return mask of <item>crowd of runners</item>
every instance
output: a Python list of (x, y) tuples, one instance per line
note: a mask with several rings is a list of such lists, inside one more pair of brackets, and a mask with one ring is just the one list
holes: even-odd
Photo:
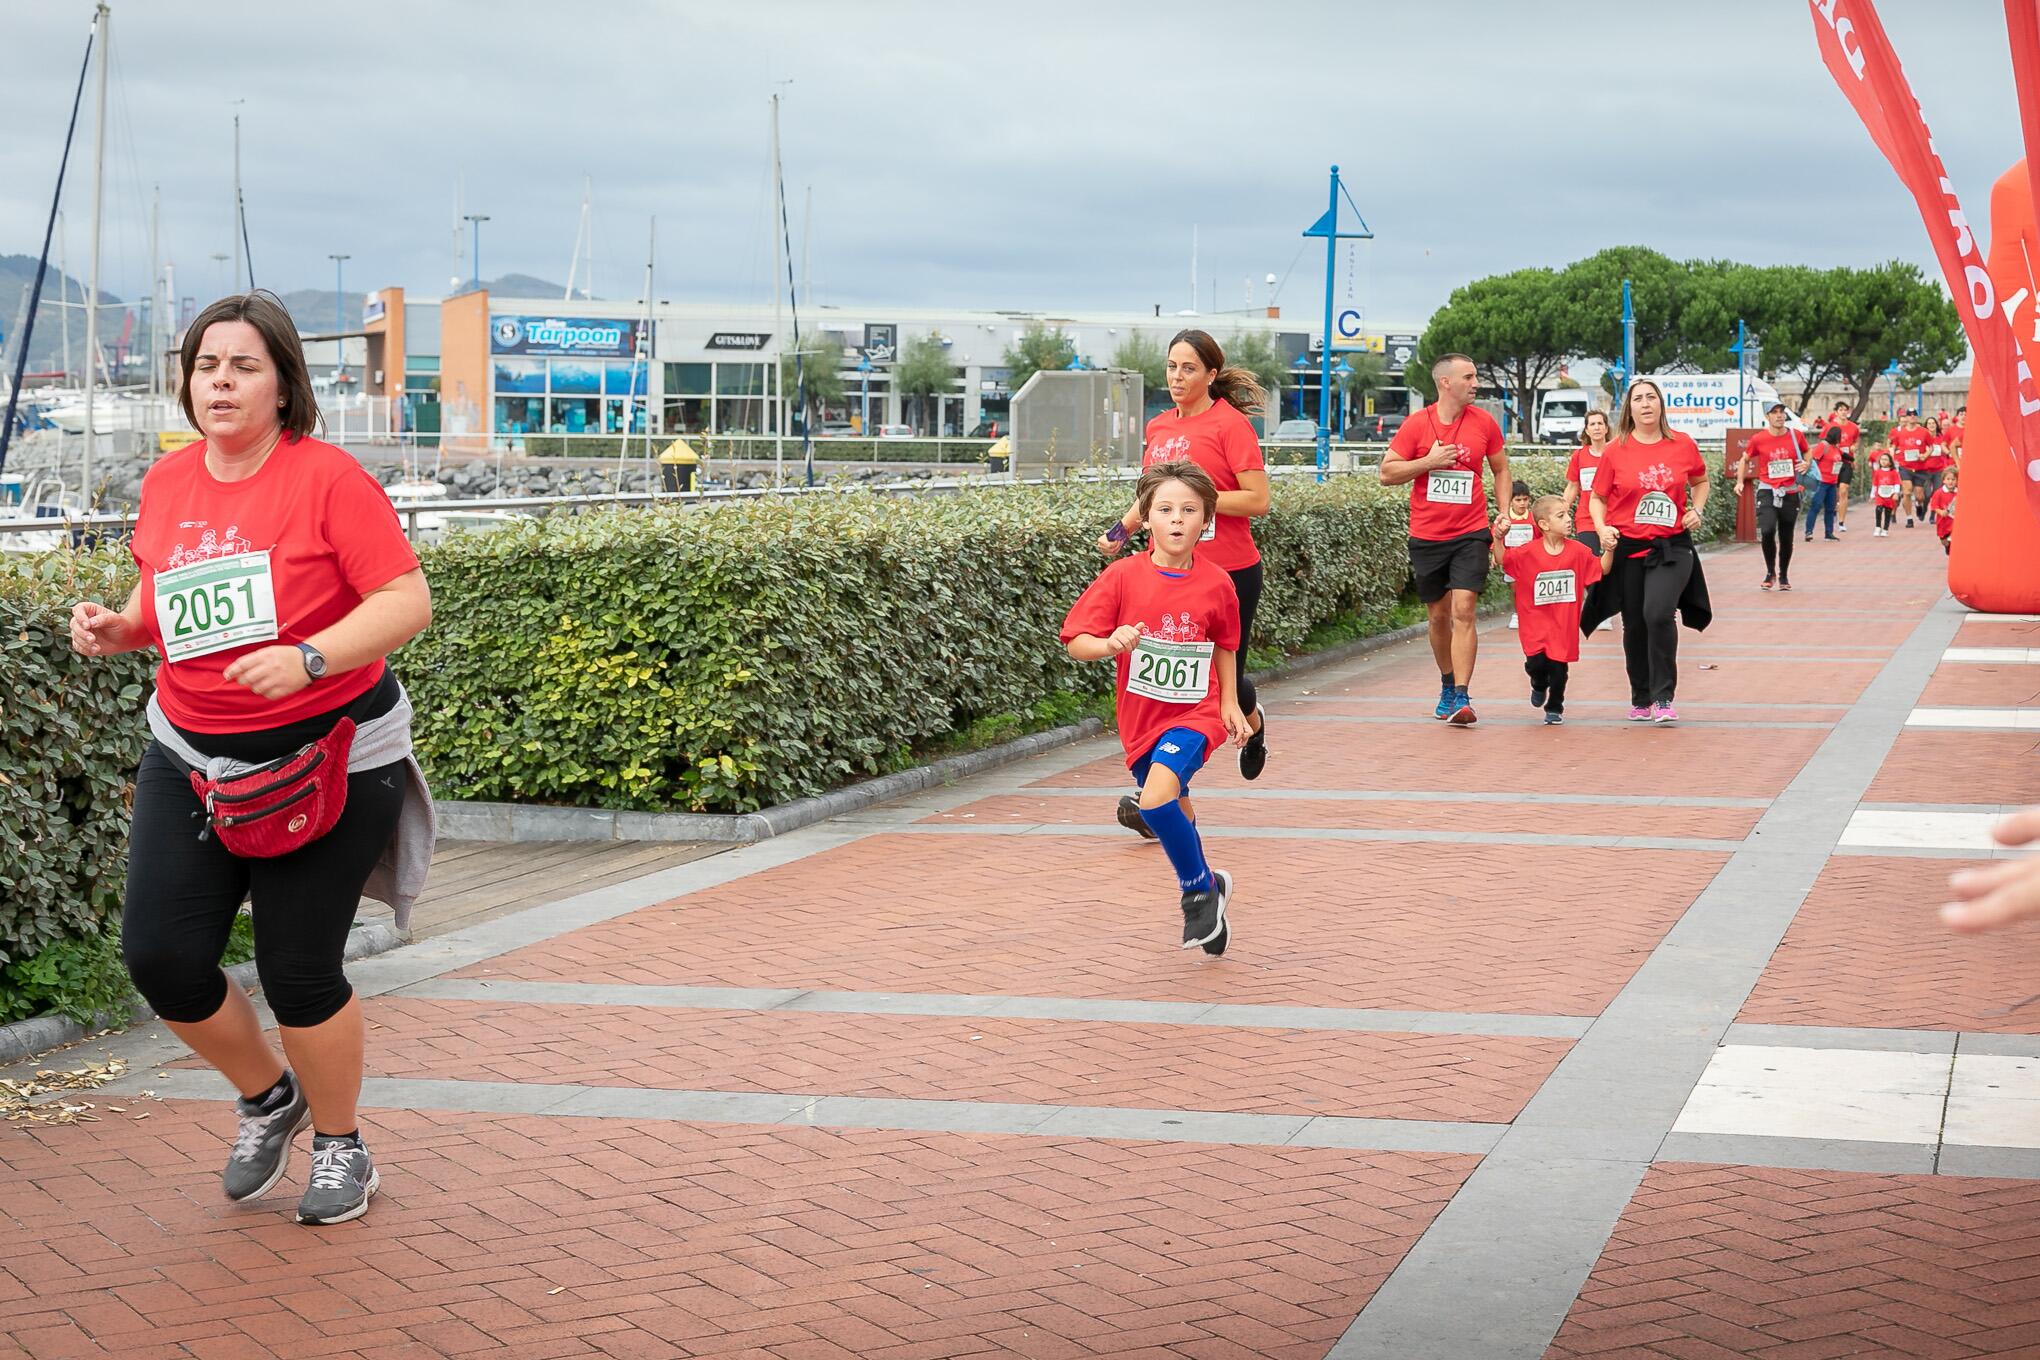
[[(432, 857), (431, 799), (411, 750), (410, 705), (384, 658), (431, 622), (431, 590), (384, 491), (347, 452), (312, 437), (318, 406), (294, 324), (273, 295), (255, 293), (214, 302), (190, 326), (179, 353), (183, 410), (204, 439), (159, 460), (145, 478), (132, 546), (140, 583), (119, 607), (81, 600), (70, 615), (70, 646), (85, 658), (149, 649), (161, 655), (146, 715), (151, 739), (135, 779), (121, 941), (132, 980), (169, 1029), (237, 1088), (239, 1125), (222, 1179), (229, 1200), (257, 1200), (281, 1181), (297, 1133), (312, 1128), (313, 1169), (295, 1217), (325, 1225), (361, 1216), (380, 1181), (355, 1115), (363, 1075), (364, 1016), (341, 963), (348, 930), (364, 893), (406, 910)], [(1441, 680), (1433, 716), (1449, 727), (1473, 727), (1478, 605), (1494, 568), (1510, 580), (1530, 702), (1558, 726), (1583, 636), (1619, 616), (1632, 721), (1675, 723), (1679, 626), (1706, 627), (1709, 589), (1693, 539), (1708, 505), (1709, 474), (1694, 440), (1666, 425), (1663, 392), (1647, 377), (1630, 383), (1615, 413), (1592, 413), (1559, 495), (1535, 496), (1512, 478), (1499, 424), (1477, 404), (1474, 363), (1449, 354), (1433, 370), (1438, 399), (1402, 426), (1379, 466), (1383, 484), (1409, 487), (1408, 564)], [(1233, 875), (1209, 864), (1189, 792), (1194, 776), (1228, 743), (1246, 780), (1259, 778), (1269, 759), (1268, 718), (1242, 663), (1264, 582), (1251, 521), (1270, 509), (1269, 480), (1250, 419), (1267, 398), (1206, 332), (1176, 335), (1166, 357), (1171, 407), (1150, 420), (1132, 506), (1097, 542), (1109, 564), (1067, 612), (1060, 638), (1078, 661), (1115, 661), (1118, 726), (1136, 792), (1119, 800), (1118, 821), (1164, 849), (1180, 890), (1183, 947), (1225, 953)], [(1861, 432), (1839, 406), (1809, 445), (1777, 408), (1730, 475), (1759, 485), (1767, 585), (1786, 590), (1803, 485), (1812, 486), (1805, 519), (1846, 531), (1846, 487)], [(1907, 419), (1870, 455), (1879, 534), (1903, 516), (1951, 534), (1961, 414), (1951, 423)], [(1981, 929), (2040, 913), (2040, 858), (1958, 874), (1946, 918), (1953, 928)], [(282, 1043), (278, 1052), (249, 999), (219, 968), (232, 923), (244, 900), (253, 906), (257, 970)], [(2040, 837), (2039, 811), (2000, 828), (2008, 844)], [(1141, 529), (1146, 549), (1118, 557)]]
[[(1441, 682), (1433, 717), (1461, 729), (1479, 721), (1472, 697), (1480, 601), (1495, 568), (1510, 585), (1530, 700), (1548, 726), (1563, 725), (1570, 668), (1578, 662), (1583, 637), (1619, 618), (1633, 723), (1675, 724), (1680, 626), (1703, 631), (1712, 620), (1711, 595), (1693, 535), (1703, 522), (1713, 481), (1695, 440), (1668, 424), (1663, 389), (1647, 376), (1629, 383), (1614, 413), (1591, 411), (1559, 494), (1537, 496), (1512, 477), (1501, 425), (1477, 403), (1478, 369), (1467, 355), (1446, 354), (1432, 366), (1437, 399), (1402, 424), (1379, 464), (1382, 485), (1409, 488), (1408, 566)], [(1143, 526), (1151, 535), (1147, 552), (1111, 562), (1069, 610), (1059, 635), (1074, 660), (1115, 662), (1118, 729), (1136, 791), (1118, 800), (1117, 821), (1165, 849), (1181, 893), (1182, 946), (1221, 955), (1228, 945), (1232, 875), (1209, 864), (1190, 799), (1190, 783), (1214, 752), (1231, 742), (1244, 779), (1257, 779), (1268, 761), (1267, 721), (1243, 662), (1264, 580), (1251, 521), (1269, 510), (1269, 481), (1250, 419), (1266, 398), (1251, 376), (1227, 365), (1217, 341), (1199, 329), (1174, 336), (1166, 357), (1170, 407), (1148, 422), (1133, 506), (1098, 541), (1099, 552), (1114, 559)], [(1794, 536), (1821, 525), (1831, 541), (1844, 531), (1861, 430), (1844, 401), (1816, 421), (1811, 442), (1777, 402), (1727, 472), (1739, 499), (1754, 485), (1766, 590), (1790, 591)], [(1902, 508), (1907, 526), (1932, 523), (1945, 546), (1950, 541), (1965, 408), (1948, 421), (1907, 411), (1884, 444), (1869, 449), (1876, 536), (1888, 535)]]

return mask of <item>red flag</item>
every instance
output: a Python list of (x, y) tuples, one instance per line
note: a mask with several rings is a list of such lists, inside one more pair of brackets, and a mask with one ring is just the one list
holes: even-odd
[[(1826, 66), (1915, 201), (1962, 321), (1976, 368), (2002, 418), (2033, 514), (2040, 519), (2040, 400), (2031, 370), (2021, 357), (2013, 326), (2019, 309), (2040, 306), (2032, 279), (2000, 299), (1981, 246), (1967, 220), (1871, 0), (1809, 0), (1818, 46)], [(2040, 70), (2040, 50), (2021, 50), (2021, 20), (2012, 21), (2014, 69), (2019, 73), (2023, 108), (2026, 82)], [(2033, 0), (2024, 0), (2025, 20), (2033, 19)], [(2028, 34), (2040, 48), (2040, 28)], [(2022, 0), (2007, 0), (2008, 15)]]

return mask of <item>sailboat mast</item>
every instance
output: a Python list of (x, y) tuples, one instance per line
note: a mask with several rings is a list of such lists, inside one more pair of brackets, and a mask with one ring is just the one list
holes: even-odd
[(79, 491), (89, 504), (93, 498), (91, 478), (95, 436), (94, 409), (94, 388), (98, 350), (98, 328), (105, 145), (107, 80), (110, 52), (110, 9), (103, 0), (96, 7), (95, 22), (99, 29), (98, 68), (96, 86), (96, 106), (90, 258), (86, 318), (86, 367), (83, 394), (85, 443)]
[(780, 153), (779, 114), (780, 96), (775, 92), (771, 97), (771, 146), (774, 194), (772, 219), (770, 228), (774, 243), (774, 260), (771, 272), (773, 276), (774, 316), (773, 336), (779, 360), (773, 367), (774, 383), (777, 399), (774, 414), (775, 449), (775, 487), (783, 483), (784, 427), (787, 417), (784, 388), (784, 359), (786, 351), (783, 334), (782, 294), (775, 281), (782, 257), (783, 240), (780, 228), (784, 209), (784, 189)]
[[(160, 380), (161, 273), (159, 247), (160, 186), (156, 186), (152, 193), (150, 224), (150, 264), (151, 294), (149, 306), (149, 382), (148, 393), (152, 403), (160, 394)], [(155, 417), (156, 412), (152, 404), (151, 417)]]
[[(233, 238), (233, 273), (231, 281), (231, 291), (238, 292), (242, 290), (242, 207), (240, 118), (237, 111), (233, 117), (233, 211), (231, 221), (231, 234)], [(236, 99), (235, 104), (244, 102)]]
[(71, 336), (69, 321), (69, 311), (72, 305), (69, 295), (72, 287), (68, 270), (67, 225), (63, 214), (60, 210), (57, 215), (57, 235), (60, 288), (59, 316), (61, 321), (63, 377), (63, 384), (67, 385), (71, 381), (72, 363)]

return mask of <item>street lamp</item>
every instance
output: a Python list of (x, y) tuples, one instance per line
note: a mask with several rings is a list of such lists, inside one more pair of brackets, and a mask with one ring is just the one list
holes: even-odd
[(1349, 403), (1346, 383), (1353, 375), (1353, 371), (1347, 358), (1342, 357), (1333, 371), (1339, 387), (1338, 422), (1338, 435), (1340, 442), (1344, 442), (1346, 437), (1347, 408)]
[(220, 268), (223, 281), (222, 296), (226, 290), (224, 279), (226, 262), (233, 258), (229, 253), (214, 253), (210, 256)]
[(336, 378), (344, 374), (344, 351), (341, 333), (344, 329), (343, 276), (344, 263), (352, 255), (341, 253), (329, 253), (329, 258), (336, 263), (336, 291), (335, 295), (336, 315), (335, 343), (336, 347), (335, 370)]
[(479, 224), (490, 220), (490, 216), (483, 214), (463, 214), (464, 220), (470, 223), (472, 230), (471, 259), (472, 271), (471, 284), (474, 289), (479, 289)]
[(868, 353), (861, 353), (858, 367), (862, 388), (862, 411), (860, 432), (866, 439), (871, 437), (869, 417), (869, 380), (873, 367)]

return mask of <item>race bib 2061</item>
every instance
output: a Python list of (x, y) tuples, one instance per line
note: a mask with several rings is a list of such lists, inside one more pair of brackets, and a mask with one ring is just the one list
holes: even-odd
[(1211, 642), (1174, 642), (1142, 637), (1131, 655), (1126, 688), (1128, 692), (1163, 703), (1192, 704), (1200, 702), (1208, 695), (1215, 644)]

